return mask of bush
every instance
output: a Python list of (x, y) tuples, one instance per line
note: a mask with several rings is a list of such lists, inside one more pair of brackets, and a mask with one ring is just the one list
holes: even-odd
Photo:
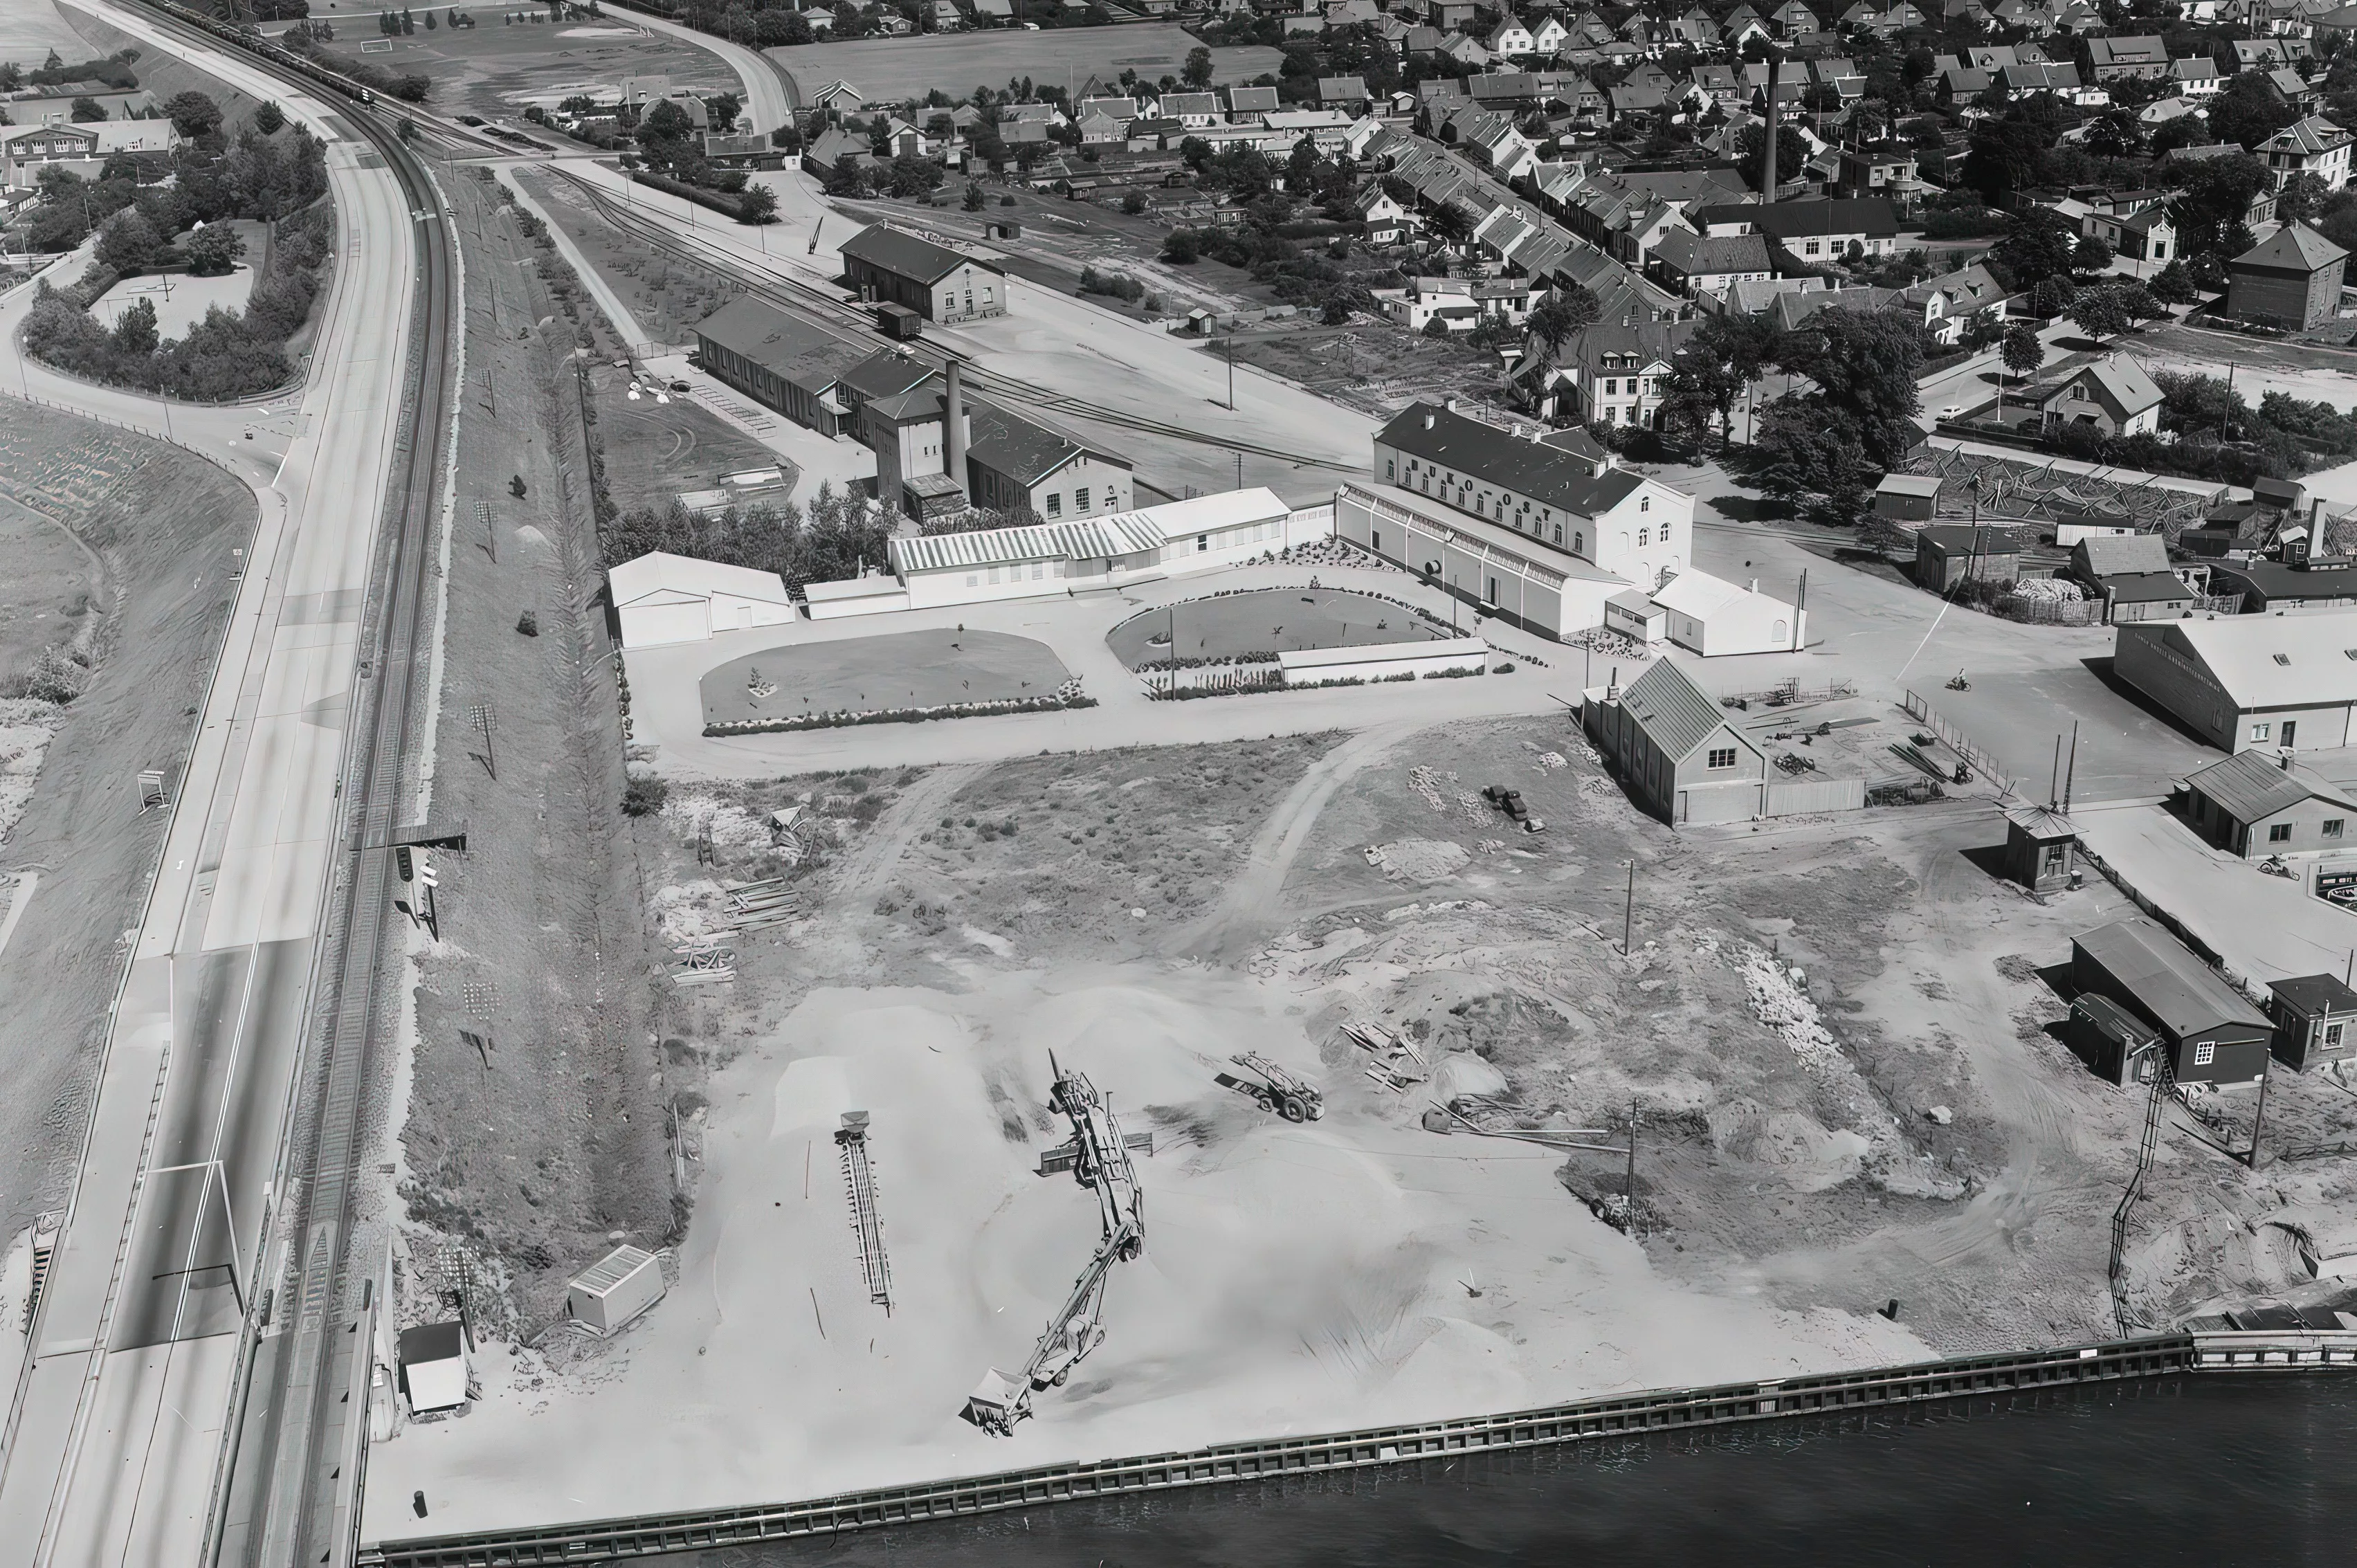
[(530, 610), (521, 612), (516, 627), (517, 633), (524, 636), (536, 638), (539, 634), (536, 612)]
[(658, 776), (637, 776), (627, 779), (620, 807), (626, 816), (641, 817), (656, 814), (661, 811), (667, 800), (668, 789), (666, 782)]
[(1144, 285), (1127, 275), (1114, 273), (1099, 273), (1095, 269), (1084, 266), (1080, 279), (1080, 290), (1082, 295), (1097, 295), (1114, 297), (1134, 304), (1144, 298), (1146, 292)]

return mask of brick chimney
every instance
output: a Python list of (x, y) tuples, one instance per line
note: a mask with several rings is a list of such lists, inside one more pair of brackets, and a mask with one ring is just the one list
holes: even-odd
[(952, 357), (947, 363), (944, 411), (944, 473), (957, 484), (962, 495), (967, 489), (966, 458), (966, 426), (960, 362)]

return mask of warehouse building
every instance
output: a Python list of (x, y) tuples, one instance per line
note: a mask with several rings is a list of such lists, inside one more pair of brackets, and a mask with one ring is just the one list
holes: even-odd
[(1006, 277), (996, 267), (911, 234), (879, 223), (864, 230), (842, 246), (846, 282), (866, 302), (899, 304), (937, 323), (953, 323), (1005, 315), (1007, 306)]
[(831, 437), (848, 434), (852, 407), (840, 385), (845, 374), (877, 355), (872, 346), (844, 338), (814, 324), (800, 321), (751, 296), (739, 296), (695, 327), (700, 367), (719, 381), (800, 424)]
[(2237, 318), (2296, 331), (2314, 328), (2332, 319), (2340, 303), (2348, 252), (2303, 222), (2284, 224), (2272, 237), (2229, 261), (2228, 313)]
[(2300, 615), (2236, 616), (2121, 625), (2116, 633), (2113, 674), (2194, 735), (2229, 752), (2254, 746), (2289, 749), (2337, 747), (2350, 743), (2350, 708), (2357, 703), (2357, 611), (2330, 610)]
[(1944, 596), (1969, 582), (2012, 582), (2019, 577), (2021, 554), (2026, 542), (2021, 529), (1995, 524), (1931, 524), (1916, 532), (1914, 575), (1919, 586)]
[(2255, 1005), (2152, 920), (2138, 916), (2097, 929), (2072, 940), (2072, 981), (2082, 993), (2106, 998), (2155, 1030), (2159, 1051), (2179, 1083), (2229, 1086), (2257, 1081), (2266, 1075), (2275, 1027)]
[(776, 574), (655, 551), (613, 567), (608, 572), (608, 599), (619, 624), (619, 639), (626, 650), (705, 640), (719, 632), (791, 623), (797, 613), (783, 582)]
[(1642, 809), (1674, 823), (1705, 823), (1748, 820), (1759, 814), (1768, 768), (1767, 756), (1675, 662), (1663, 657), (1624, 688), (1611, 687), (1583, 705), (1584, 727)]
[(1663, 612), (1663, 634), (1673, 642), (1705, 657), (1796, 651), (1806, 646), (1806, 614), (1795, 605), (1761, 593), (1756, 579), (1744, 586), (1689, 567), (1652, 595), (1652, 603)]

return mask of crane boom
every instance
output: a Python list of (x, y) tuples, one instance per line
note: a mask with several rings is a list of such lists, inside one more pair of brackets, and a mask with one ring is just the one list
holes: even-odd
[(1071, 1122), (1074, 1133), (1067, 1145), (1042, 1155), (1041, 1175), (1070, 1167), (1076, 1181), (1095, 1190), (1100, 1208), (1101, 1240), (1054, 1316), (1049, 1320), (1020, 1374), (1011, 1377), (994, 1368), (969, 1398), (964, 1416), (980, 1428), (1000, 1435), (1011, 1435), (1016, 1423), (1030, 1415), (1033, 1391), (1066, 1382), (1073, 1368), (1104, 1339), (1103, 1311), (1112, 1268), (1142, 1255), (1145, 1234), (1142, 1196), (1131, 1155), (1132, 1140), (1124, 1134), (1111, 1108), (1082, 1072), (1063, 1070), (1050, 1055), (1054, 1079), (1049, 1102)]

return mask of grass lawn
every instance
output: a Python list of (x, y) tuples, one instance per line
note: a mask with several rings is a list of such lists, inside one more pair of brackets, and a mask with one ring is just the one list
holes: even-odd
[(1170, 656), (1164, 639), (1175, 618), (1179, 658), (1216, 658), (1254, 652), (1276, 652), (1432, 639), (1443, 635), (1408, 608), (1357, 594), (1333, 590), (1269, 589), (1180, 604), (1172, 610), (1146, 611), (1115, 628), (1107, 639), (1114, 653), (1130, 670)]
[(871, 712), (1051, 695), (1070, 674), (1046, 645), (1029, 639), (986, 631), (937, 629), (773, 649), (735, 660), (706, 673), (700, 682), (705, 720), (708, 725), (780, 719), (832, 711)]

